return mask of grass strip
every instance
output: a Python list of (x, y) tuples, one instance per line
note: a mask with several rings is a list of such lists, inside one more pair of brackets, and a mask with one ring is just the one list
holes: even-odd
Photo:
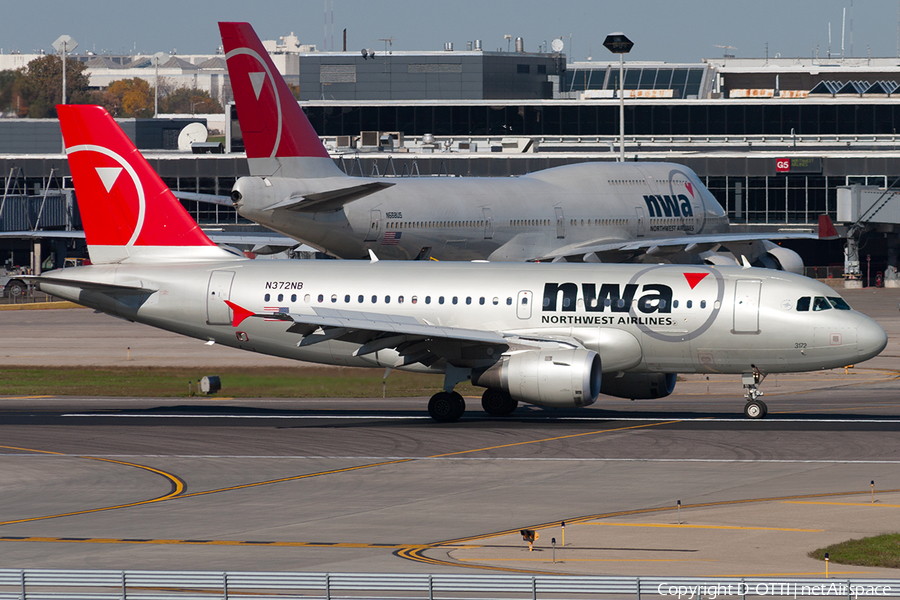
[(850, 540), (815, 550), (809, 553), (809, 557), (820, 560), (824, 560), (825, 552), (829, 553), (829, 560), (837, 563), (850, 565), (889, 568), (900, 568), (900, 533), (891, 533), (866, 538)]
[[(243, 398), (362, 397), (381, 397), (383, 370), (342, 367), (291, 368), (287, 367), (226, 368), (108, 367), (6, 367), (0, 369), (0, 395), (16, 395), (163, 397), (187, 397), (189, 381), (196, 394), (199, 380), (204, 376), (219, 375), (222, 385), (219, 396)], [(430, 396), (442, 387), (444, 376), (393, 371), (387, 379), (386, 397)], [(465, 383), (456, 387), (464, 395), (480, 395), (482, 390)]]

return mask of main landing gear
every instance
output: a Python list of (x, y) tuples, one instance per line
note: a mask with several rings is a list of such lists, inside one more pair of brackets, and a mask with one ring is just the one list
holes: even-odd
[(510, 415), (518, 407), (518, 402), (510, 397), (508, 393), (502, 390), (487, 388), (482, 396), (482, 407), (490, 416), (501, 417)]
[(462, 416), (465, 411), (465, 402), (462, 396), (454, 391), (449, 392), (440, 392), (432, 396), (428, 405), (428, 410), (429, 414), (435, 421), (444, 423), (457, 421)]
[(767, 406), (759, 397), (765, 393), (758, 389), (766, 375), (758, 369), (755, 365), (751, 365), (753, 372), (742, 374), (742, 381), (745, 392), (746, 403), (744, 409), (745, 416), (752, 419), (759, 419), (764, 418), (767, 414)]

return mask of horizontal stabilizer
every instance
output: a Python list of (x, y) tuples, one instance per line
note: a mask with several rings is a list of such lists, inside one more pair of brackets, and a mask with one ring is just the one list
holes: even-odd
[(300, 212), (328, 212), (340, 210), (346, 204), (392, 186), (394, 183), (377, 181), (350, 187), (305, 195), (301, 198), (293, 197), (271, 206), (267, 207), (267, 210), (285, 209)]
[(173, 190), (172, 192), (175, 197), (181, 200), (188, 200), (226, 206), (233, 206), (234, 203), (230, 196), (226, 196)]
[(45, 284), (76, 288), (80, 289), (100, 292), (113, 295), (126, 295), (149, 294), (155, 293), (158, 289), (145, 287), (139, 282), (132, 284), (111, 284), (99, 282), (79, 280), (67, 279), (61, 277), (39, 276), (22, 276), (21, 279), (38, 285)]

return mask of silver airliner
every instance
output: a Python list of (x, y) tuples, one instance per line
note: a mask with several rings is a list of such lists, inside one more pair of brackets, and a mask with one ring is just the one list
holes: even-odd
[(769, 241), (774, 238), (816, 238), (815, 233), (733, 233), (722, 207), (691, 169), (671, 163), (587, 163), (550, 168), (516, 178), (380, 178), (350, 177), (337, 168), (254, 32), (248, 23), (219, 23), (251, 176), (237, 180), (231, 199), (241, 215), (339, 258), (362, 258), (371, 248), (387, 259), (433, 258), (443, 260), (614, 262), (740, 264), (743, 256), (755, 265), (800, 273), (804, 264), (798, 254)]
[(764, 418), (767, 409), (758, 386), (765, 374), (829, 369), (874, 358), (886, 345), (886, 333), (874, 320), (854, 310), (831, 288), (799, 275), (756, 268), (665, 265), (378, 261), (373, 253), (367, 261), (248, 260), (215, 246), (205, 235), (102, 107), (58, 106), (71, 171), (82, 214), (92, 265), (55, 271), (33, 278), (46, 292), (113, 315), (213, 343), (281, 357), (334, 365), (399, 369), (444, 375), (443, 389), (429, 400), (428, 413), (437, 421), (455, 421), (463, 415), (466, 403), (453, 387), (465, 380), (486, 388), (481, 401), (485, 411), (494, 416), (510, 415), (520, 402), (551, 407), (584, 407), (596, 402), (600, 394), (636, 399), (665, 397), (673, 391), (677, 373), (738, 373), (744, 375), (747, 417)]

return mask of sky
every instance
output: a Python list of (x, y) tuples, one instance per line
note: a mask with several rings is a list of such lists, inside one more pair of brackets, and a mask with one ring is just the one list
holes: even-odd
[[(523, 38), (526, 51), (538, 51), (540, 46), (562, 37), (569, 60), (607, 60), (614, 57), (601, 46), (606, 34), (622, 30), (635, 44), (628, 59), (645, 61), (694, 62), (724, 54), (721, 46), (733, 46), (736, 57), (765, 57), (767, 44), (770, 57), (825, 56), (829, 46), (828, 28), (831, 23), (831, 55), (840, 57), (843, 10), (847, 13), (844, 35), (844, 56), (896, 57), (898, 53), (898, 15), (900, 0), (813, 0), (493, 0), (190, 0), (156, 0), (137, 2), (118, 0), (5, 0), (0, 25), (0, 52), (52, 52), (52, 42), (65, 33), (79, 43), (76, 52), (127, 54), (176, 51), (180, 54), (213, 54), (220, 45), (216, 21), (249, 21), (262, 39), (275, 39), (293, 32), (304, 44), (314, 44), (321, 50), (341, 49), (342, 29), (348, 29), (348, 51), (357, 52), (364, 47), (383, 52), (386, 38), (391, 38), (394, 51), (442, 51), (445, 42), (453, 42), (456, 50), (464, 50), (468, 41), (481, 39), (485, 50), (507, 49), (506, 35)], [(851, 13), (853, 26), (851, 54)]]

